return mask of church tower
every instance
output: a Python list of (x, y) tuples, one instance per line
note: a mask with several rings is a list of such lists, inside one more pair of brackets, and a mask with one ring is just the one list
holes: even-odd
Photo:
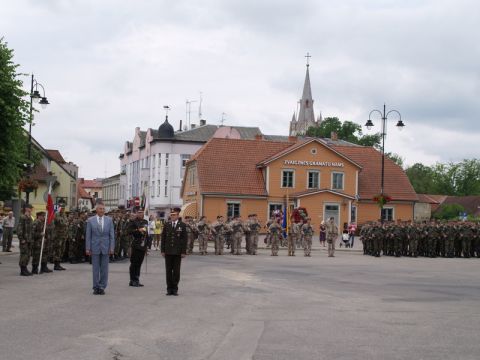
[(305, 134), (309, 127), (319, 125), (315, 119), (313, 105), (314, 101), (312, 95), (309, 72), (309, 59), (311, 56), (307, 53), (306, 75), (303, 90), (302, 97), (300, 101), (300, 109), (297, 117), (295, 120), (295, 114), (290, 124), (290, 136), (301, 136)]

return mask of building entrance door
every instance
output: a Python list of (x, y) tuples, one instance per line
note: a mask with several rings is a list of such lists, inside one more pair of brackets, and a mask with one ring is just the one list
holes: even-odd
[(337, 204), (329, 204), (325, 205), (324, 217), (324, 221), (327, 222), (333, 216), (338, 227), (339, 225), (340, 218), (339, 205)]

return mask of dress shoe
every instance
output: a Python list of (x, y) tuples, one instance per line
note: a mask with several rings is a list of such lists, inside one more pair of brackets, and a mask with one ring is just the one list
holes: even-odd
[(137, 285), (139, 287), (144, 287), (144, 285), (138, 282)]
[(93, 291), (93, 295), (99, 295), (99, 289), (98, 288), (94, 288)]
[(101, 295), (105, 295), (105, 293), (104, 289), (98, 289), (98, 294)]
[(32, 265), (32, 269), (31, 273), (37, 275), (39, 274), (38, 265)]
[(139, 287), (139, 283), (135, 281), (132, 281), (130, 286), (135, 287)]
[(44, 273), (50, 273), (53, 271), (51, 270), (47, 267), (47, 263), (43, 263), (41, 264), (41, 268), (40, 272), (41, 274)]
[(26, 266), (21, 266), (21, 270), (20, 275), (23, 276), (30, 276), (33, 274), (29, 272)]

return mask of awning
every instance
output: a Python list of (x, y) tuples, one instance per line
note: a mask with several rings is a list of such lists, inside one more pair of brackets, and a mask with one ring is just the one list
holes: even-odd
[(180, 214), (181, 217), (184, 218), (187, 216), (190, 216), (194, 218), (197, 218), (197, 203), (195, 202), (189, 202), (191, 203), (184, 204), (181, 209)]

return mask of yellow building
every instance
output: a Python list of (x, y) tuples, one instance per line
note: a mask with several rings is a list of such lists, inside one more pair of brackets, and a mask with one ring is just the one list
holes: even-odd
[(187, 164), (182, 190), (182, 197), (184, 201), (183, 214), (197, 217), (203, 215), (213, 221), (217, 215), (231, 216), (238, 215), (245, 217), (254, 212), (264, 224), (276, 209), (284, 211), (287, 203), (291, 207), (305, 207), (316, 230), (322, 221), (333, 216), (339, 225), (352, 222), (362, 224), (366, 222), (379, 220), (382, 215), (385, 220), (414, 220), (414, 205), (418, 198), (404, 171), (390, 159), (385, 159), (385, 193), (392, 199), (381, 210), (374, 198), (380, 193), (381, 169), (381, 154), (373, 148), (360, 146), (336, 139), (319, 139), (309, 138), (300, 140), (293, 136), (286, 141), (267, 141), (260, 136), (255, 140), (221, 139), (213, 138), (200, 149)]
[[(77, 207), (76, 191), (76, 179), (78, 172), (78, 167), (72, 163), (67, 163), (61, 154), (58, 150), (49, 150), (45, 149), (37, 142), (34, 140), (33, 144), (42, 157), (40, 163), (35, 166), (33, 170), (32, 179), (38, 181), (38, 187), (34, 192), (30, 193), (30, 197), (29, 201), (34, 207), (34, 212), (46, 210), (46, 203), (48, 191), (48, 185), (49, 181), (53, 180), (52, 194), (52, 198), (55, 205), (62, 206), (68, 211)], [(25, 193), (21, 193), (22, 204), (25, 199)]]

